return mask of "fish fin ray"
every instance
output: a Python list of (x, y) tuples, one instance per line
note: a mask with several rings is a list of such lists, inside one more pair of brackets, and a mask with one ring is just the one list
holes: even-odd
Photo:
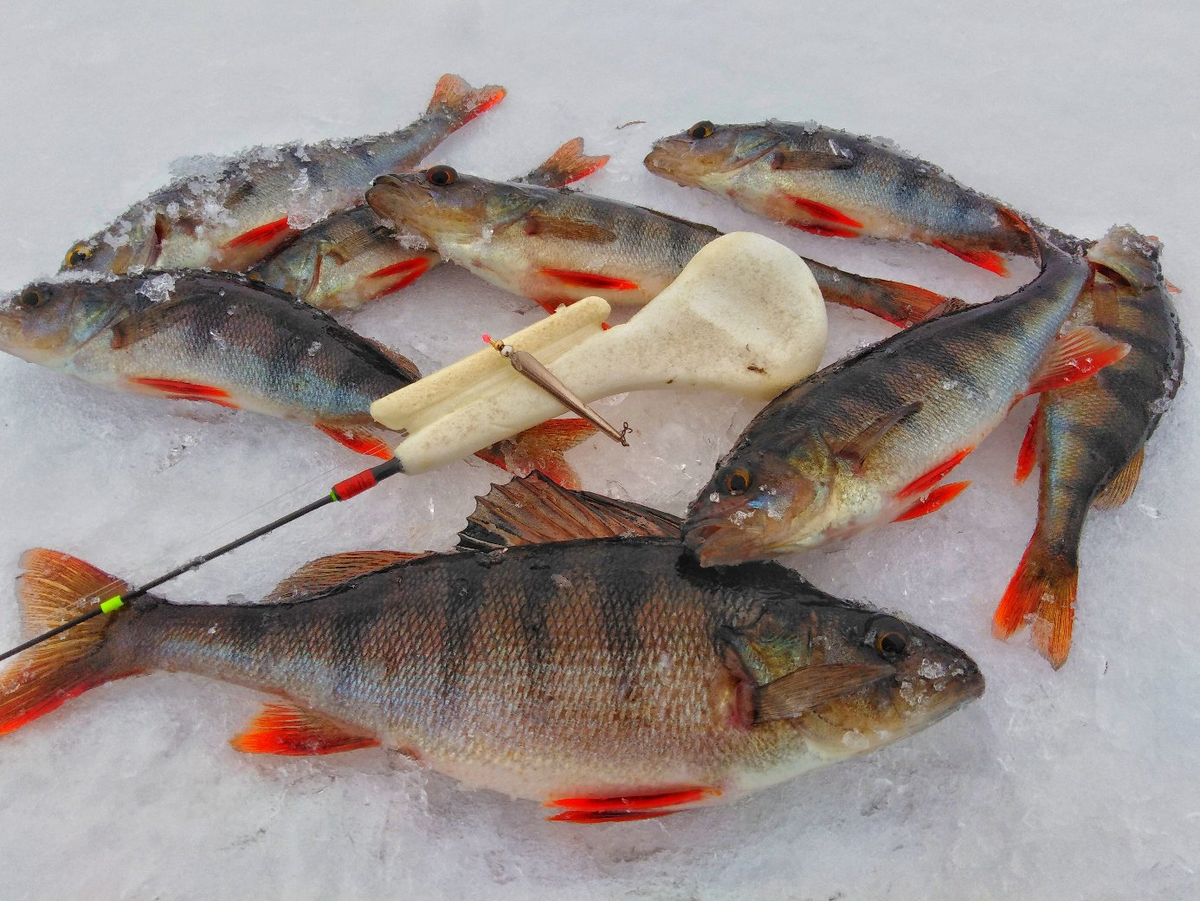
[(248, 247), (265, 247), (281, 240), (289, 230), (295, 234), (296, 230), (290, 227), (288, 217), (285, 216), (279, 219), (254, 228), (238, 235), (225, 243), (222, 247), (229, 249)]
[(552, 821), (582, 823), (618, 822), (661, 817), (721, 795), (721, 790), (713, 788), (701, 787), (649, 794), (636, 794), (601, 798), (581, 797), (551, 800), (542, 806), (562, 808), (561, 812), (547, 818)]
[[(98, 655), (114, 617), (102, 614), (22, 652), (0, 677), (0, 734), (7, 734), (48, 713), (80, 693), (109, 681), (138, 673), (137, 669), (116, 670)], [(95, 608), (96, 603), (130, 592), (132, 586), (70, 555), (38, 547), (23, 554), (16, 588), (26, 637), (33, 637)]]
[(525, 175), (515, 180), (518, 182), (551, 188), (563, 187), (587, 177), (606, 165), (610, 159), (608, 155), (590, 156), (583, 153), (584, 141), (582, 137), (577, 137), (564, 143), (545, 161)]
[(897, 493), (897, 497), (902, 498), (922, 494), (940, 482), (943, 478), (966, 458), (976, 448), (972, 446), (959, 451), (942, 463), (936, 466), (904, 487)]
[(784, 195), (790, 201), (812, 217), (836, 225), (858, 230), (862, 229), (863, 225), (860, 221), (853, 219), (834, 207), (803, 197), (791, 195)]
[(1061, 336), (1043, 361), (1028, 390), (1029, 395), (1065, 387), (1087, 378), (1106, 366), (1123, 359), (1130, 349), (1129, 345), (1113, 338), (1093, 326), (1080, 326)]
[(317, 428), (331, 438), (357, 453), (376, 457), (386, 460), (390, 459), (394, 456), (390, 447), (370, 427), (334, 425), (314, 423)]
[(852, 168), (856, 162), (851, 158), (830, 152), (776, 149), (771, 156), (771, 169), (787, 171), (800, 170), (842, 170)]
[(754, 689), (754, 723), (760, 723), (797, 717), (806, 711), (843, 696), (854, 692), (869, 684), (895, 672), (894, 667), (884, 664), (835, 663), (806, 666)]
[(332, 589), (361, 576), (424, 556), (419, 553), (380, 550), (349, 552), (324, 556), (305, 564), (278, 584), (263, 600), (267, 602), (280, 602), (303, 596), (312, 596)]
[(1052, 548), (1035, 532), (993, 616), (993, 635), (1006, 640), (1031, 618), (1033, 622), (1033, 640), (1040, 653), (1057, 669), (1061, 667), (1069, 654), (1076, 596), (1078, 569), (1074, 562)]
[(131, 383), (157, 394), (173, 399), (203, 401), (234, 409), (239, 408), (229, 392), (220, 388), (177, 380), (142, 377), (129, 379)]
[(1143, 444), (1120, 470), (1097, 495), (1093, 502), (1093, 507), (1097, 509), (1111, 509), (1119, 507), (1129, 500), (1138, 484), (1144, 460), (1145, 449)]
[(319, 755), (342, 752), (380, 745), (379, 739), (364, 733), (356, 732), (317, 712), (304, 709), (287, 702), (272, 702), (265, 705), (260, 713), (243, 732), (229, 741), (233, 748), (244, 753), (292, 756)]
[(459, 547), (465, 549), (491, 549), (583, 539), (629, 536), (679, 538), (681, 519), (645, 506), (612, 499), (588, 492), (568, 490), (535, 472), (528, 476), (493, 486), (487, 495), (477, 498), (477, 505), (460, 534)]
[(983, 250), (968, 250), (957, 248), (944, 241), (932, 241), (932, 245), (948, 252), (964, 261), (1002, 277), (1007, 277), (1009, 273), (1008, 267), (1002, 256), (996, 252)]
[(893, 519), (893, 522), (900, 522), (915, 519), (933, 513), (953, 500), (971, 484), (970, 480), (938, 486), (915, 504)]
[(920, 411), (923, 405), (921, 401), (914, 401), (884, 413), (879, 416), (855, 436), (833, 450), (835, 454), (850, 463), (856, 473), (861, 472), (867, 457), (888, 432), (908, 417)]
[(575, 489), (580, 487), (579, 477), (562, 456), (565, 452), (593, 436), (599, 428), (585, 419), (571, 417), (551, 420), (523, 431), (517, 435), (477, 452), (477, 456), (518, 476), (523, 476), (537, 470), (564, 488)]
[(447, 72), (439, 79), (426, 112), (433, 112), (443, 108), (447, 110), (458, 119), (460, 127), (488, 110), (503, 100), (506, 95), (506, 88), (496, 85), (486, 85), (477, 90), (459, 76)]
[(1040, 402), (1030, 420), (1019, 451), (1017, 466), (1014, 476), (1014, 484), (1022, 484), (1027, 480), (1038, 460), (1039, 431), (1041, 427), (1043, 412)]
[(589, 272), (547, 268), (543, 268), (538, 271), (543, 275), (571, 286), (589, 289), (622, 291), (635, 290), (639, 287), (637, 283), (629, 280)]

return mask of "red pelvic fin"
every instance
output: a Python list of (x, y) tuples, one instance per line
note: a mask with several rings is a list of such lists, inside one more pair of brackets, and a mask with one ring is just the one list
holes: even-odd
[(1046, 546), (1035, 533), (993, 617), (993, 635), (1006, 640), (1032, 615), (1033, 619), (1033, 641), (1040, 652), (1056, 670), (1064, 664), (1069, 654), (1075, 606), (1078, 571), (1072, 563)]
[(786, 224), (799, 230), (816, 235), (828, 237), (857, 238), (859, 236), (858, 232), (847, 228), (832, 226), (825, 226), (789, 221)]
[(393, 457), (392, 450), (373, 432), (367, 428), (351, 426), (332, 426), (316, 423), (316, 427), (330, 437), (347, 447), (361, 454), (372, 456), (387, 460)]
[(1121, 360), (1131, 350), (1129, 345), (1114, 339), (1102, 331), (1092, 326), (1084, 326), (1075, 329), (1060, 337), (1048, 354), (1031, 383), (1027, 395), (1065, 387), (1087, 378), (1104, 367)]
[(171, 398), (212, 402), (225, 407), (237, 409), (237, 404), (233, 402), (229, 393), (219, 388), (176, 380), (149, 378), (132, 378), (131, 382)]
[(1017, 466), (1014, 476), (1014, 484), (1022, 484), (1028, 478), (1037, 462), (1038, 434), (1042, 417), (1042, 408), (1040, 403), (1030, 420), (1019, 451)]
[(895, 518), (893, 522), (907, 521), (927, 515), (936, 511), (954, 499), (972, 483), (968, 481), (963, 481), (940, 486), (936, 488), (907, 510)]
[(572, 286), (592, 289), (622, 291), (638, 289), (638, 284), (632, 281), (593, 273), (578, 271), (548, 268), (538, 270), (542, 274)]
[(249, 246), (260, 246), (269, 244), (291, 229), (290, 228), (287, 216), (250, 230), (226, 242), (224, 248), (237, 248)]
[(1007, 277), (1009, 273), (1007, 266), (1002, 256), (992, 251), (973, 251), (960, 249), (942, 241), (932, 241), (933, 245), (950, 253), (962, 260), (1003, 277)]
[(852, 229), (859, 229), (863, 227), (862, 223), (846, 215), (834, 207), (805, 198), (788, 195), (787, 199), (802, 209), (812, 217)]
[(319, 713), (301, 709), (285, 702), (266, 704), (259, 715), (244, 731), (229, 742), (237, 750), (247, 753), (263, 753), (293, 756), (320, 755), (347, 751), (380, 745), (379, 739), (363, 734), (355, 734)]
[(902, 498), (921, 494), (934, 486), (959, 464), (974, 450), (974, 446), (959, 451), (946, 461), (914, 480), (897, 493), (897, 497)]
[(720, 790), (711, 788), (695, 788), (658, 794), (603, 798), (574, 798), (549, 801), (543, 806), (565, 808), (562, 812), (548, 818), (553, 821), (583, 823), (617, 822), (660, 817), (720, 795)]
[(418, 257), (406, 260), (380, 269), (365, 276), (364, 279), (378, 279), (398, 276), (388, 284), (370, 294), (368, 299), (374, 300), (400, 290), (410, 285), (427, 272), (431, 266), (430, 260), (427, 256), (423, 255)]

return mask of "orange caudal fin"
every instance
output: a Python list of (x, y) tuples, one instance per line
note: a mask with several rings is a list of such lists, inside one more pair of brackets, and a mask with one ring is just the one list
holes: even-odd
[(966, 250), (955, 247), (946, 242), (940, 241), (932, 241), (933, 245), (952, 254), (965, 262), (979, 267), (1003, 277), (1007, 277), (1010, 274), (1002, 255), (991, 251), (981, 250)]
[(290, 227), (288, 217), (282, 218), (252, 229), (233, 238), (224, 245), (225, 248), (262, 247), (278, 241), (285, 237), (285, 233), (294, 232)]
[(629, 280), (588, 272), (548, 268), (539, 269), (541, 274), (571, 286), (599, 290), (627, 291), (638, 289), (638, 283)]
[(1065, 387), (1087, 378), (1103, 368), (1124, 358), (1130, 349), (1129, 345), (1113, 338), (1093, 326), (1082, 326), (1060, 336), (1032, 380), (1027, 393), (1029, 395)]
[(561, 187), (578, 181), (590, 175), (606, 165), (610, 159), (609, 155), (593, 156), (585, 155), (583, 138), (577, 137), (565, 143), (550, 157), (537, 168), (524, 177), (523, 181), (548, 187)]
[(229, 392), (220, 388), (177, 380), (142, 377), (130, 379), (131, 383), (145, 389), (150, 393), (159, 394), (174, 399), (204, 401), (234, 409), (238, 407)]
[(966, 489), (971, 484), (970, 480), (938, 486), (894, 519), (893, 522), (900, 522), (915, 519), (932, 513), (949, 503)]
[(580, 823), (618, 822), (661, 817), (720, 796), (720, 790), (712, 788), (692, 788), (672, 792), (600, 798), (572, 798), (549, 801), (543, 806), (562, 808), (562, 812), (547, 818), (552, 821)]
[(1035, 533), (993, 617), (993, 634), (1002, 639), (1008, 639), (1032, 616), (1034, 645), (1056, 670), (1063, 665), (1069, 654), (1075, 606), (1078, 572), (1075, 561), (1049, 545)]
[(386, 460), (391, 459), (393, 455), (391, 448), (374, 432), (369, 427), (351, 426), (340, 426), (317, 423), (316, 427), (331, 438), (358, 453), (376, 457)]
[[(21, 653), (0, 677), (0, 734), (11, 732), (48, 713), (74, 697), (105, 682), (137, 673), (136, 666), (125, 666), (100, 652), (115, 616), (101, 614)], [(32, 549), (22, 557), (16, 592), (22, 609), (26, 637), (42, 633), (95, 608), (97, 603), (127, 593), (131, 586), (74, 557), (52, 550)]]
[(947, 307), (954, 299), (920, 287), (892, 281), (880, 281), (881, 285), (886, 288), (899, 314), (896, 318), (886, 317), (895, 324), (903, 328), (947, 312)]
[(379, 739), (364, 733), (358, 733), (314, 711), (306, 710), (285, 702), (276, 702), (265, 705), (258, 717), (239, 735), (229, 742), (234, 748), (245, 753), (275, 754), (289, 756), (324, 755), (380, 745)]
[(447, 73), (439, 79), (427, 111), (432, 112), (444, 109), (459, 119), (460, 125), (465, 124), (494, 106), (506, 96), (506, 88), (496, 85), (489, 85), (476, 89), (459, 76)]

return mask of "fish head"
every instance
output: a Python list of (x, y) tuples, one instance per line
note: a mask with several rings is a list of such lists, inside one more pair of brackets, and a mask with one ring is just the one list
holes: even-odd
[(103, 292), (96, 292), (94, 284), (86, 282), (46, 282), (31, 285), (0, 300), (0, 350), (38, 364), (53, 367), (70, 358), (83, 345), (111, 322), (118, 308)]
[(718, 466), (712, 479), (691, 504), (683, 529), (683, 539), (704, 566), (729, 564), (778, 555), (820, 543), (836, 510), (835, 494), (840, 468), (835, 454), (821, 436), (813, 433), (785, 454), (748, 445), (736, 447)]
[(1124, 283), (1142, 291), (1155, 287), (1163, 279), (1159, 260), (1162, 249), (1161, 243), (1155, 239), (1141, 234), (1130, 226), (1114, 226), (1104, 237), (1089, 248), (1086, 255), (1088, 261), (1096, 271), (1119, 284)]
[(160, 254), (165, 227), (151, 209), (143, 215), (120, 220), (107, 230), (73, 245), (64, 257), (60, 272), (93, 272), (123, 275), (153, 266)]
[(676, 135), (660, 139), (645, 158), (644, 165), (653, 173), (685, 186), (701, 187), (719, 191), (742, 168), (766, 155), (780, 143), (783, 137), (767, 125), (717, 125), (705, 120)]
[(376, 179), (366, 196), (367, 202), (377, 214), (395, 224), (398, 230), (416, 231), (434, 246), (455, 243), (467, 243), (487, 237), (491, 231), (511, 223), (528, 209), (530, 204), (519, 186), (462, 174), (448, 166), (435, 166), (421, 171), (387, 175)]
[(753, 688), (755, 726), (781, 721), (791, 727), (807, 749), (827, 759), (841, 759), (865, 753), (926, 728), (982, 694), (986, 683), (976, 663), (962, 650), (937, 635), (899, 617), (850, 602), (828, 597), (824, 602), (803, 602), (769, 612), (749, 627), (730, 632), (729, 644), (737, 654), (732, 665)]

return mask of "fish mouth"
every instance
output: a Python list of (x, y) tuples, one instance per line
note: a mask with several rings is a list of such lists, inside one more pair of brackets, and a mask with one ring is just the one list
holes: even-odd
[(644, 166), (652, 173), (683, 186), (689, 186), (690, 182), (684, 177), (678, 174), (679, 153), (673, 151), (672, 144), (677, 145), (681, 143), (676, 139), (667, 138), (656, 142), (643, 161)]
[(736, 564), (772, 555), (772, 549), (763, 542), (763, 537), (759, 530), (733, 524), (725, 517), (711, 517), (685, 523), (682, 536), (684, 544), (696, 557), (702, 567)]

